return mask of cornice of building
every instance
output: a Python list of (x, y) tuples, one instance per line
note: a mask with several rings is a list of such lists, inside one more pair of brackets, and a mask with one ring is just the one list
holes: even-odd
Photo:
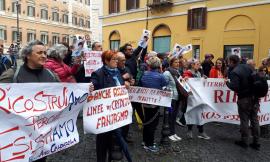
[[(19, 21), (20, 20), (21, 21), (37, 24), (45, 25), (49, 26), (62, 28), (67, 29), (74, 29), (78, 30), (85, 31), (89, 32), (91, 30), (89, 29), (85, 29), (81, 27), (73, 26), (69, 26), (68, 24), (64, 24), (60, 25), (60, 24), (56, 22), (48, 23), (48, 21), (44, 20), (42, 20), (38, 21), (34, 19), (24, 18), (20, 17)], [(0, 16), (3, 18), (11, 19), (16, 20), (17, 18), (11, 15), (9, 15), (1, 14)]]
[[(255, 6), (260, 5), (270, 4), (270, 0), (264, 0), (262, 1), (254, 2), (238, 4), (225, 6), (209, 8), (207, 8), (208, 13), (209, 12), (218, 11), (232, 9), (247, 7)], [(151, 16), (147, 18), (146, 17), (142, 18), (130, 19), (125, 21), (121, 21), (117, 22), (104, 24), (103, 27), (116, 25), (121, 24), (129, 23), (139, 21), (144, 21), (147, 19), (149, 20), (162, 18), (178, 16), (187, 15), (187, 11), (183, 12), (173, 13), (161, 16)], [(138, 11), (139, 10), (129, 11), (124, 13), (114, 14), (106, 16), (101, 16), (98, 18), (102, 19), (114, 17), (118, 17), (119, 16), (137, 12), (146, 11), (146, 7), (144, 10)], [(204, 0), (194, 0), (191, 2), (190, 0), (189, 3), (194, 3), (195, 1), (197, 2), (202, 1)], [(183, 3), (184, 2), (179, 2), (175, 4), (173, 5), (182, 5)]]

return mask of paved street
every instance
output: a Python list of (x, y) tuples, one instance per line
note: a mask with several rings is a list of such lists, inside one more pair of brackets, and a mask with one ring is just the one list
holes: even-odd
[[(250, 148), (246, 150), (238, 147), (234, 145), (234, 141), (238, 139), (239, 135), (239, 130), (237, 125), (210, 123), (204, 127), (209, 136), (211, 136), (211, 140), (204, 140), (196, 138), (192, 139), (187, 139), (185, 134), (187, 129), (182, 127), (177, 127), (177, 134), (183, 138), (182, 141), (172, 144), (172, 146), (168, 148), (161, 148), (160, 153), (153, 153), (147, 152), (141, 147), (142, 136), (140, 131), (134, 123), (132, 126), (132, 135), (135, 142), (129, 145), (129, 147), (134, 162), (228, 162), (256, 162), (254, 161), (266, 162), (270, 162), (270, 139), (261, 139), (262, 146), (261, 151), (256, 151)], [(51, 162), (96, 162), (95, 153), (95, 135), (84, 135), (82, 128), (82, 119), (79, 119), (77, 125), (79, 126), (80, 136), (80, 143), (71, 148), (49, 156), (48, 161)], [(159, 129), (156, 133), (158, 137), (158, 142), (160, 139), (160, 134), (162, 126), (160, 122)], [(193, 129), (196, 134), (198, 129)], [(125, 158), (122, 162), (126, 162)]]

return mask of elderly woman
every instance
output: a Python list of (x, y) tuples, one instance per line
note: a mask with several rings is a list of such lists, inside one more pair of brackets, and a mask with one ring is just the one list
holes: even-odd
[[(193, 59), (189, 61), (189, 69), (185, 71), (183, 75), (186, 79), (189, 78), (200, 78), (202, 77), (202, 73), (200, 71), (201, 65), (199, 60)], [(204, 132), (203, 125), (198, 125), (197, 127), (199, 131), (198, 138), (205, 139), (207, 140), (211, 138)], [(188, 130), (187, 134), (188, 138), (193, 138), (193, 136), (192, 129), (193, 125), (188, 125)]]
[(45, 68), (49, 69), (55, 73), (59, 78), (61, 82), (68, 82), (75, 83), (76, 81), (74, 77), (72, 76), (77, 72), (79, 65), (80, 67), (80, 61), (78, 57), (71, 69), (68, 65), (65, 64), (63, 60), (67, 54), (68, 50), (68, 48), (61, 44), (57, 44), (52, 47), (48, 49), (47, 54), (48, 59), (47, 60), (44, 66)]
[[(159, 118), (159, 106), (144, 104), (144, 122), (143, 135), (144, 149), (148, 150), (152, 152), (158, 152), (159, 150), (158, 146), (154, 144), (154, 136), (156, 128), (158, 124)], [(160, 73), (161, 67), (161, 63), (160, 59), (156, 56), (152, 56), (154, 57), (150, 57), (147, 61), (147, 65), (148, 64), (150, 69), (144, 73), (142, 77), (141, 76), (140, 85), (143, 87), (149, 88), (160, 89), (160, 90), (167, 85), (166, 79), (162, 73)]]
[[(91, 78), (91, 82), (93, 85), (90, 90), (97, 90), (112, 87), (124, 85), (124, 81), (117, 67), (118, 60), (117, 56), (117, 52), (111, 51), (104, 51), (101, 56), (103, 64), (103, 67), (92, 73)], [(128, 148), (126, 143), (122, 135), (121, 128), (118, 128), (118, 129), (104, 133), (98, 134), (96, 137), (96, 144), (97, 162), (106, 162), (107, 156), (107, 152), (109, 155), (108, 161), (109, 161), (113, 160), (112, 153), (112, 148), (115, 148), (115, 145), (120, 145), (128, 161), (131, 162), (131, 157), (128, 151)]]
[(168, 81), (167, 89), (170, 89), (173, 93), (172, 103), (171, 106), (172, 110), (170, 111), (169, 112), (169, 118), (170, 134), (169, 139), (173, 141), (178, 141), (182, 139), (176, 134), (175, 130), (176, 118), (179, 111), (180, 103), (180, 96), (181, 94), (179, 89), (178, 88), (178, 84), (179, 84), (177, 80), (180, 76), (180, 75), (178, 71), (179, 67), (179, 60), (178, 58), (173, 56), (174, 57), (169, 58), (169, 66), (165, 72), (164, 73), (167, 83)]

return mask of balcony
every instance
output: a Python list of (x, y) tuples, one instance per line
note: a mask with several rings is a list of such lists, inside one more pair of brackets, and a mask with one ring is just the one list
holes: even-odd
[(149, 2), (147, 6), (151, 8), (156, 8), (165, 7), (169, 7), (173, 5), (173, 4), (172, 0), (149, 0)]

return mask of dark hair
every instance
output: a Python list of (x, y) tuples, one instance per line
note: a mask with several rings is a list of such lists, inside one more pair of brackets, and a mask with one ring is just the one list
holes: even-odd
[(127, 46), (133, 46), (129, 43), (125, 43), (122, 47), (120, 47), (119, 51), (120, 51), (125, 54), (125, 49), (126, 51)]
[(228, 60), (232, 62), (234, 64), (239, 64), (240, 60), (239, 56), (235, 55), (230, 55), (228, 58)]
[(109, 61), (111, 60), (113, 56), (117, 54), (117, 51), (109, 50), (105, 51), (104, 51), (101, 56), (103, 64), (105, 65), (106, 63), (105, 62), (106, 60)]
[(83, 47), (83, 42), (80, 42), (79, 41), (78, 46), (82, 45)]
[(95, 47), (97, 43), (98, 43), (100, 42), (96, 42), (92, 43), (91, 49), (93, 50)]
[(27, 63), (27, 56), (31, 54), (33, 50), (33, 46), (38, 45), (42, 45), (44, 46), (43, 42), (42, 42), (38, 40), (36, 40), (29, 42), (21, 51), (21, 56), (24, 62)]
[(225, 61), (223, 58), (219, 58), (216, 60), (216, 64), (215, 67), (217, 67), (217, 61), (221, 61), (222, 65), (221, 70), (222, 75), (225, 76), (226, 76), (227, 71), (226, 72), (226, 68), (227, 70)]

